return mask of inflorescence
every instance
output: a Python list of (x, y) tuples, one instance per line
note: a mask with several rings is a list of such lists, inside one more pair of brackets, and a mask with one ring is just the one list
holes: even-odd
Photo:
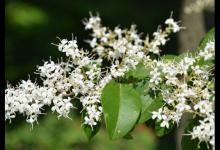
[(91, 51), (83, 50), (78, 47), (76, 38), (72, 38), (71, 40), (61, 39), (59, 44), (55, 44), (60, 52), (64, 52), (68, 60), (64, 61), (55, 62), (51, 60), (45, 61), (43, 65), (37, 67), (36, 73), (39, 74), (43, 85), (39, 85), (31, 80), (23, 81), (14, 87), (9, 84), (5, 92), (5, 120), (10, 120), (16, 117), (18, 113), (26, 116), (26, 121), (32, 125), (37, 122), (40, 114), (44, 114), (43, 109), (46, 105), (50, 106), (52, 111), (57, 113), (59, 117), (64, 117), (69, 118), (68, 114), (73, 107), (72, 100), (79, 100), (83, 106), (84, 118), (83, 124), (91, 126), (92, 130), (101, 120), (102, 112), (101, 97), (101, 93), (106, 84), (115, 78), (122, 77), (130, 70), (136, 68), (137, 64), (142, 63), (147, 67), (153, 68), (150, 74), (150, 88), (161, 92), (165, 105), (157, 111), (153, 112), (152, 118), (161, 122), (160, 126), (169, 128), (171, 122), (178, 124), (184, 112), (188, 112), (201, 117), (200, 124), (194, 128), (190, 133), (193, 139), (197, 138), (201, 141), (209, 142), (212, 146), (214, 144), (214, 82), (209, 77), (213, 75), (212, 72), (213, 67), (205, 65), (196, 65), (199, 60), (209, 61), (214, 59), (214, 41), (210, 41), (203, 50), (196, 54), (196, 57), (188, 55), (179, 61), (168, 61), (153, 59), (149, 56), (151, 54), (159, 56), (161, 51), (160, 47), (166, 44), (169, 34), (179, 32), (183, 27), (180, 27), (179, 22), (174, 21), (172, 16), (165, 21), (166, 28), (158, 27), (157, 31), (153, 33), (152, 41), (149, 36), (143, 37), (137, 32), (135, 24), (128, 29), (123, 29), (118, 26), (112, 30), (102, 25), (100, 17), (91, 15), (90, 18), (83, 21), (86, 30), (92, 31), (92, 38), (87, 41), (91, 47)]

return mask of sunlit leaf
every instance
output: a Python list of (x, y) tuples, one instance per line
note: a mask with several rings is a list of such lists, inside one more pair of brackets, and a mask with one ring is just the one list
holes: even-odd
[(141, 111), (141, 101), (140, 97), (136, 91), (135, 91), (131, 85), (118, 83), (111, 81), (104, 89), (102, 93), (102, 103), (104, 114), (104, 115), (106, 126), (110, 139), (116, 139), (121, 138), (127, 135), (132, 128), (133, 128), (136, 123)]

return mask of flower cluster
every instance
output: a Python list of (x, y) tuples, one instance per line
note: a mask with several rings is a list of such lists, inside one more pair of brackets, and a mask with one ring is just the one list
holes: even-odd
[(209, 9), (214, 7), (214, 0), (196, 0), (193, 2), (188, 6), (184, 8), (185, 13), (190, 14), (194, 12), (197, 13), (199, 13), (206, 9)]
[(189, 133), (193, 139), (197, 139), (201, 142), (205, 142), (209, 144), (214, 148), (214, 103), (215, 99), (214, 92), (214, 75), (213, 70), (215, 69), (213, 63), (215, 55), (215, 40), (207, 42), (204, 48), (195, 53), (189, 53), (173, 59), (169, 59), (165, 57), (160, 57), (161, 46), (165, 45), (168, 40), (168, 36), (179, 31), (183, 28), (171, 16), (165, 22), (166, 27), (163, 30), (160, 26), (155, 33), (154, 31), (151, 41), (149, 36), (144, 37), (138, 33), (135, 25), (131, 25), (130, 29), (124, 29), (118, 26), (112, 30), (107, 27), (102, 25), (100, 17), (91, 15), (90, 18), (83, 21), (86, 30), (92, 30), (91, 39), (87, 41), (91, 47), (91, 51), (84, 50), (79, 48), (75, 37), (70, 40), (60, 39), (60, 44), (55, 44), (58, 48), (58, 50), (66, 55), (66, 60), (60, 59), (57, 63), (51, 60), (45, 61), (43, 65), (38, 67), (36, 72), (40, 77), (43, 83), (38, 85), (29, 80), (25, 81), (23, 80), (15, 87), (9, 85), (5, 91), (5, 120), (11, 121), (18, 114), (22, 114), (26, 117), (26, 121), (32, 125), (36, 122), (38, 123), (38, 119), (39, 115), (43, 114), (44, 106), (49, 106), (53, 112), (57, 113), (59, 117), (69, 118), (69, 113), (73, 107), (72, 100), (79, 100), (83, 107), (83, 124), (89, 126), (93, 129), (101, 120), (102, 113), (101, 94), (104, 87), (113, 79), (124, 76), (130, 69), (135, 69), (138, 64), (142, 63), (150, 70), (149, 75), (149, 88), (156, 94), (160, 94), (165, 104), (156, 111), (152, 111), (152, 119), (157, 120), (161, 128), (168, 128), (174, 124), (178, 125), (184, 113), (191, 113), (195, 117), (199, 118), (199, 121)]
[(209, 41), (206, 46), (194, 55), (189, 53), (181, 58), (176, 58), (176, 61), (164, 59), (158, 61), (154, 60), (151, 64), (147, 64), (153, 69), (150, 73), (150, 88), (155, 91), (159, 91), (162, 95), (165, 105), (157, 111), (152, 112), (152, 118), (160, 122), (160, 126), (163, 127), (169, 128), (171, 124), (176, 124), (178, 125), (183, 114), (183, 113), (187, 112), (192, 114), (200, 118), (200, 125), (194, 126), (193, 130), (190, 134), (192, 137), (192, 139), (198, 138), (200, 142), (206, 142), (210, 144), (214, 147), (214, 103), (215, 99), (214, 94), (214, 75), (213, 71), (214, 69), (213, 62), (210, 66), (208, 61), (214, 61), (215, 41)]
[(214, 128), (215, 128), (214, 126), (215, 124), (214, 119), (214, 115), (210, 115), (208, 116), (202, 120), (198, 121), (201, 123), (199, 125), (194, 127), (192, 132), (189, 134), (193, 137), (191, 138), (194, 139), (198, 138), (200, 142), (203, 141), (212, 145), (212, 148), (215, 149), (215, 135), (214, 137), (215, 133)]
[(32, 124), (37, 121), (38, 116), (42, 113), (43, 107), (46, 105), (51, 106), (51, 110), (58, 113), (60, 118), (61, 116), (69, 118), (68, 115), (73, 106), (71, 100), (79, 99), (83, 106), (84, 118), (84, 124), (89, 125), (92, 129), (101, 119), (102, 114), (101, 97), (101, 93), (106, 84), (113, 78), (121, 77), (128, 71), (135, 68), (141, 61), (146, 63), (152, 61), (148, 55), (149, 54), (159, 54), (160, 50), (160, 46), (164, 45), (168, 40), (167, 38), (169, 34), (178, 32), (183, 27), (179, 27), (179, 23), (174, 21), (172, 17), (168, 18), (165, 22), (166, 26), (164, 30), (160, 28), (155, 32), (153, 34), (153, 39), (150, 41), (148, 36), (142, 39), (140, 34), (137, 32), (135, 24), (128, 29), (123, 29), (118, 26), (112, 30), (102, 25), (100, 17), (91, 15), (90, 18), (83, 21), (86, 30), (92, 30), (92, 39), (88, 41), (93, 51), (87, 51), (79, 48), (76, 39), (72, 37), (72, 40), (60, 39), (60, 43), (57, 46), (59, 51), (65, 53), (67, 59), (66, 61), (60, 60), (56, 63), (51, 60), (44, 62), (43, 66), (38, 66), (36, 73), (40, 75), (42, 82), (41, 86), (31, 82), (30, 80), (24, 81), (16, 87), (9, 86), (5, 91), (6, 104), (5, 105), (5, 120), (15, 118), (17, 112), (26, 116), (27, 116), (27, 122)]
[[(33, 124), (36, 120), (37, 123), (37, 118), (39, 114), (42, 114), (43, 106), (46, 105), (51, 105), (53, 99), (56, 100), (65, 101), (65, 99), (63, 99), (58, 95), (56, 95), (56, 91), (52, 88), (48, 87), (41, 87), (37, 85), (29, 80), (26, 81), (22, 80), (20, 84), (16, 87), (11, 87), (9, 84), (8, 87), (5, 91), (5, 119), (9, 119), (11, 121), (12, 118), (15, 118), (16, 114), (16, 112), (18, 112), (27, 116), (26, 122)], [(72, 107), (72, 103), (65, 103), (69, 106), (68, 107)], [(67, 107), (63, 105), (65, 104), (59, 105), (61, 109), (61, 107)], [(67, 110), (65, 109), (67, 108), (62, 108), (63, 111)]]

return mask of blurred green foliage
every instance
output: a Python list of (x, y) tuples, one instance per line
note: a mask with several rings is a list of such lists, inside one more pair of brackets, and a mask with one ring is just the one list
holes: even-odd
[(72, 120), (68, 119), (63, 119), (58, 120), (54, 115), (49, 114), (40, 120), (40, 125), (35, 125), (32, 131), (31, 126), (26, 123), (14, 129), (7, 130), (6, 135), (6, 149), (13, 150), (51, 150), (49, 149), (58, 150), (62, 150), (60, 149), (68, 150), (72, 149), (77, 150), (118, 150), (122, 149), (129, 150), (136, 150), (134, 149), (143, 150), (155, 150), (156, 146), (156, 141), (155, 137), (151, 131), (144, 126), (138, 126), (133, 134), (134, 139), (130, 140), (121, 139), (114, 141), (109, 140), (107, 133), (103, 128), (100, 131), (93, 140), (89, 142), (81, 127), (80, 122), (77, 116), (71, 115)]
[(41, 9), (37, 8), (33, 7), (35, 6), (30, 6), (24, 3), (17, 3), (13, 2), (6, 6), (6, 12), (8, 17), (8, 21), (12, 21), (11, 22), (10, 24), (15, 25), (21, 28), (31, 28), (32, 26), (39, 25), (39, 26), (44, 24), (47, 22), (48, 18), (48, 17)]

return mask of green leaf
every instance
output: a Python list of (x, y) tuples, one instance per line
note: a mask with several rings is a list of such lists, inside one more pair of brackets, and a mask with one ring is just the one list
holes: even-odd
[(211, 41), (209, 40), (214, 40), (215, 38), (215, 28), (214, 27), (207, 32), (209, 33), (206, 33), (206, 34), (202, 39), (200, 42), (198, 49), (198, 50), (206, 48), (205, 47), (207, 42)]
[(93, 129), (88, 125), (83, 124), (83, 129), (89, 141), (97, 134), (101, 126), (101, 123), (97, 123), (97, 125), (92, 127), (94, 128)]
[(213, 60), (207, 60), (201, 59), (195, 63), (195, 65), (204, 66), (206, 65), (210, 67), (213, 67), (215, 63)]
[[(200, 148), (198, 147), (199, 141), (198, 139), (191, 139), (191, 136), (190, 135), (183, 135), (182, 138), (181, 142), (182, 150), (208, 150), (207, 146), (205, 142), (201, 142), (200, 144)], [(189, 134), (189, 131), (192, 131), (193, 127), (198, 124), (198, 119), (192, 119), (194, 120), (190, 120), (190, 121), (186, 128), (185, 127), (185, 131), (184, 134)], [(209, 149), (211, 149), (211, 147), (209, 144)]]
[(159, 96), (158, 98), (154, 99), (148, 107), (143, 113), (145, 115), (144, 120), (147, 121), (147, 120), (151, 119), (152, 115), (152, 112), (155, 111), (156, 111), (163, 106), (164, 102)]
[(101, 97), (103, 109), (106, 126), (110, 139), (114, 139), (121, 138), (129, 133), (136, 123), (141, 111), (141, 101), (140, 97), (137, 92), (133, 89), (131, 85), (126, 84), (116, 83), (115, 81), (111, 81), (103, 90), (102, 95), (102, 99)]
[(128, 77), (126, 78), (131, 77), (137, 79), (144, 79), (149, 76), (149, 72), (150, 72), (145, 66), (143, 63), (139, 63), (136, 67), (136, 68), (129, 71), (125, 74), (125, 77)]
[(144, 80), (134, 85), (134, 89), (137, 91), (141, 98), (141, 102), (142, 106), (140, 118), (139, 117), (138, 123), (143, 123), (150, 119), (151, 119), (152, 113), (150, 112), (158, 110), (164, 103), (161, 98), (157, 98), (155, 99), (151, 97), (148, 93), (149, 87), (148, 88), (149, 83), (148, 85), (148, 80)]
[[(98, 132), (100, 130), (101, 124), (102, 123), (98, 122), (97, 125), (92, 127), (86, 124), (83, 124), (83, 122), (82, 123), (81, 121), (83, 130), (87, 137), (90, 142), (91, 140)], [(83, 112), (81, 118), (82, 122), (84, 117), (85, 117), (85, 112)]]

